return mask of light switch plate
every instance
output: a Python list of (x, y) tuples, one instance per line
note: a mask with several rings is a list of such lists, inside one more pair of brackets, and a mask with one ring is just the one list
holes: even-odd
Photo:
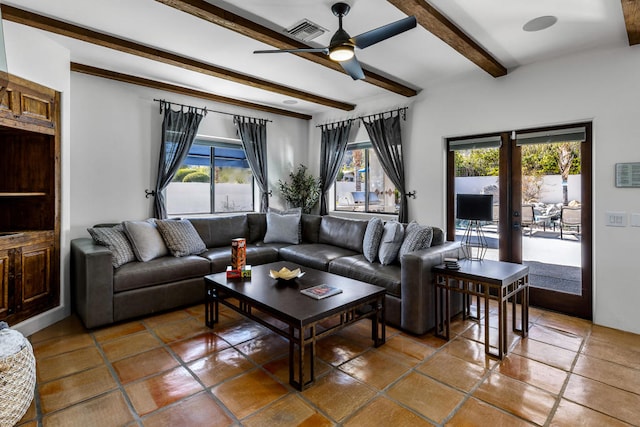
[(627, 227), (627, 212), (605, 212), (606, 220), (605, 225), (615, 227)]
[(631, 226), (634, 227), (640, 227), (640, 213), (632, 213), (631, 216)]

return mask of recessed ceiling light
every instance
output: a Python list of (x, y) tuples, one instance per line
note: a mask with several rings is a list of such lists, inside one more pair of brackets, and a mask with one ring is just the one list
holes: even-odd
[(283, 101), (283, 104), (292, 105), (297, 104), (298, 102), (297, 100), (289, 99)]
[(523, 30), (529, 32), (534, 32), (543, 30), (548, 28), (554, 25), (558, 21), (557, 17), (553, 16), (540, 16), (529, 21), (523, 26)]

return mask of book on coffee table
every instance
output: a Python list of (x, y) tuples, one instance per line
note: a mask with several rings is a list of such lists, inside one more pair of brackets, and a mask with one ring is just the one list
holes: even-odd
[(326, 284), (319, 285), (309, 288), (299, 291), (303, 294), (316, 299), (322, 299), (342, 292), (342, 289), (330, 286)]

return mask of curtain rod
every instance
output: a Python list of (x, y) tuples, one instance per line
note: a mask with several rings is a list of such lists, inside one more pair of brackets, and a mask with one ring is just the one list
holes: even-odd
[(347, 121), (367, 119), (367, 118), (374, 117), (379, 115), (382, 116), (388, 113), (395, 113), (397, 112), (401, 114), (402, 118), (406, 121), (406, 110), (410, 107), (402, 107), (397, 109), (385, 111), (383, 112), (366, 115), (356, 117), (334, 122), (316, 125), (316, 127), (328, 126), (338, 124)]
[(258, 120), (263, 120), (267, 122), (272, 122), (272, 120), (259, 118), (237, 114), (214, 110), (209, 109), (205, 107), (196, 107), (184, 104), (167, 101), (163, 99), (153, 99), (160, 103), (160, 113), (162, 113), (163, 107), (164, 105), (168, 105), (170, 107), (174, 105), (182, 107), (195, 108), (195, 109), (203, 111), (205, 114), (209, 112), (227, 115), (234, 116), (238, 116), (244, 118)]

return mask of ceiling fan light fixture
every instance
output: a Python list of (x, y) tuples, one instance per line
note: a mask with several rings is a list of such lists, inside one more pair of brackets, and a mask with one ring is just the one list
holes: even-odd
[(341, 62), (349, 60), (354, 57), (354, 47), (347, 45), (341, 45), (343, 46), (338, 46), (332, 49), (329, 54), (330, 59), (337, 62)]

